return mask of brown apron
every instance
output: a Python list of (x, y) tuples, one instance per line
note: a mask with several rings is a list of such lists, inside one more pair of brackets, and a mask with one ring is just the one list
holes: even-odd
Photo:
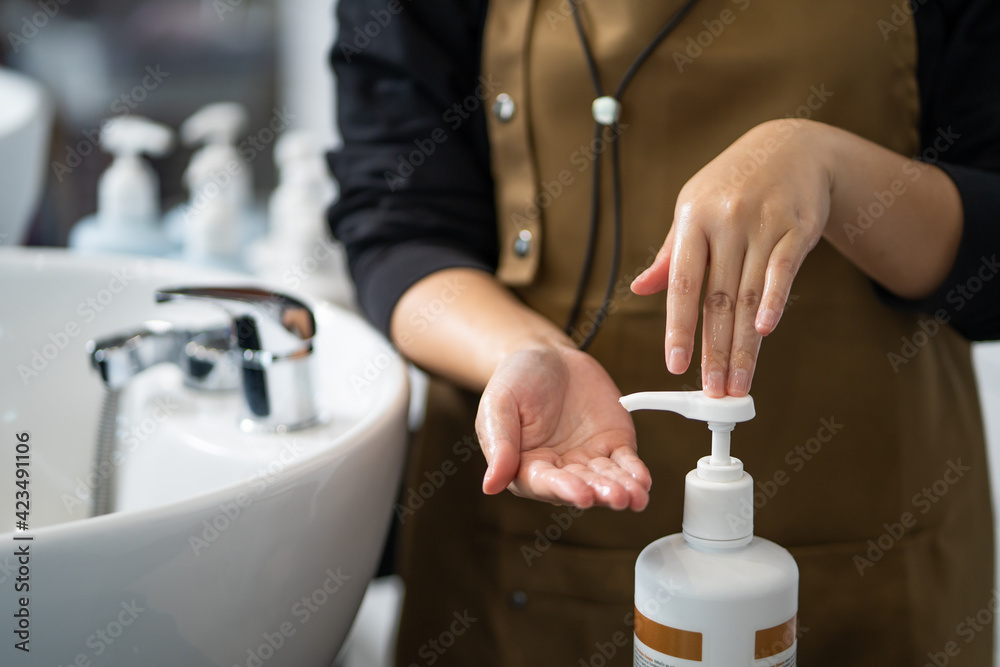
[[(991, 665), (992, 625), (981, 611), (993, 608), (993, 536), (984, 442), (968, 344), (949, 328), (922, 330), (920, 317), (888, 309), (876, 299), (868, 279), (823, 241), (809, 256), (794, 283), (791, 303), (776, 332), (764, 342), (752, 390), (759, 416), (734, 432), (733, 450), (756, 480), (755, 533), (789, 548), (800, 566), (800, 648), (801, 665), (932, 665)], [(488, 498), (480, 492), (484, 461), (472, 442), (478, 397), (434, 381), (426, 424), (414, 449), (404, 496), (402, 566), (407, 588), (397, 665), (630, 665), (634, 560), (645, 544), (680, 530), (684, 475), (709, 448), (709, 434), (702, 424), (654, 413), (635, 413), (640, 452), (654, 479), (649, 508), (641, 514), (596, 509), (582, 512), (503, 495)], [(702, 0), (647, 62), (622, 100), (623, 257), (611, 315), (590, 350), (625, 392), (698, 387), (698, 363), (683, 377), (669, 376), (663, 365), (664, 298), (639, 298), (627, 291), (631, 279), (649, 264), (669, 229), (677, 193), (686, 180), (751, 127), (770, 119), (797, 115), (837, 125), (908, 156), (919, 149), (915, 35), (912, 18), (886, 32), (895, 3), (888, 0), (821, 3), (796, 0)], [(502, 256), (498, 274), (526, 303), (562, 326), (573, 298), (585, 251), (592, 159), (604, 160), (603, 208), (597, 256), (583, 311), (585, 324), (599, 308), (609, 265), (612, 216), (609, 155), (593, 139), (592, 88), (566, 0), (508, 0), (489, 7), (482, 67), (514, 102), (489, 118)], [(585, 1), (579, 7), (606, 89), (613, 89), (632, 60), (682, 3)]]

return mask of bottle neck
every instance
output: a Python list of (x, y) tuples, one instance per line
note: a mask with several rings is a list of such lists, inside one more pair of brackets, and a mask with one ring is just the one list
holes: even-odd
[(689, 472), (685, 479), (685, 491), (683, 525), (683, 534), (686, 540), (696, 547), (715, 550), (739, 548), (749, 543), (753, 536), (753, 481), (751, 476), (743, 471), (742, 462), (732, 457), (730, 466), (712, 466), (709, 457), (703, 457), (698, 464), (698, 468)]
[(694, 549), (700, 552), (714, 553), (735, 552), (743, 550), (749, 546), (753, 539), (753, 533), (742, 538), (734, 540), (708, 540), (699, 538), (689, 534), (685, 530), (682, 534), (685, 541)]

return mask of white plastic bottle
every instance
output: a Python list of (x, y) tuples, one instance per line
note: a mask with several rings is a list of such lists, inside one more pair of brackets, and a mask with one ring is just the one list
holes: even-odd
[(254, 211), (252, 174), (250, 166), (243, 158), (237, 145), (241, 133), (245, 131), (249, 120), (248, 112), (241, 104), (224, 102), (205, 106), (186, 121), (179, 130), (184, 144), (190, 146), (204, 144), (193, 156), (183, 178), (190, 193), (190, 201), (168, 213), (167, 229), (170, 237), (182, 247), (181, 258), (197, 264), (233, 269), (242, 269), (242, 254), (248, 243), (263, 233), (263, 217)]
[(688, 418), (707, 422), (712, 434), (712, 455), (701, 458), (686, 478), (682, 533), (656, 540), (642, 551), (636, 563), (634, 658), (635, 667), (792, 667), (796, 666), (798, 570), (793, 558), (784, 548), (753, 534), (753, 482), (739, 459), (730, 457), (730, 434), (737, 422), (749, 421), (756, 415), (751, 397), (708, 398), (702, 391), (684, 392), (643, 392), (622, 397), (621, 402), (627, 410), (650, 409), (676, 412)]
[(269, 201), (269, 234), (251, 246), (247, 254), (247, 264), (255, 274), (271, 282), (350, 308), (355, 307), (354, 290), (348, 274), (346, 255), (343, 246), (332, 238), (326, 222), (326, 210), (336, 195), (336, 189), (323, 156), (323, 146), (311, 131), (297, 130), (284, 134), (275, 145), (274, 158), (279, 170), (280, 180)]
[(101, 177), (98, 190), (98, 212), (81, 220), (73, 229), (69, 238), (69, 247), (82, 252), (118, 252), (160, 256), (169, 252), (169, 242), (161, 226), (159, 181), (155, 172), (141, 157), (145, 154), (157, 157), (165, 155), (173, 148), (173, 132), (169, 128), (140, 117), (131, 116), (111, 119), (102, 126), (100, 142), (103, 150), (115, 156), (115, 160)]

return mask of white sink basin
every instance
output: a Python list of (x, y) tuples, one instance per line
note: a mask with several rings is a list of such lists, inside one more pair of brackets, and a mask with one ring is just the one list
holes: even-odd
[(26, 227), (42, 193), (48, 152), (48, 143), (53, 111), (50, 101), (39, 85), (4, 68), (0, 68), (0, 203), (0, 244), (14, 245), (21, 242)]
[[(140, 375), (122, 396), (120, 424), (141, 424), (143, 411), (158, 398), (174, 396), (176, 407), (131, 450), (123, 453), (120, 511), (91, 519), (86, 500), (104, 387), (89, 365), (86, 341), (131, 329), (150, 319), (171, 320), (175, 304), (155, 305), (152, 293), (166, 286), (246, 284), (247, 280), (164, 261), (111, 257), (81, 257), (64, 252), (0, 249), (0, 518), (0, 624), (0, 664), (222, 667), (283, 665), (329, 667), (348, 630), (376, 566), (390, 518), (405, 450), (408, 385), (404, 364), (379, 335), (356, 316), (328, 305), (312, 303), (317, 321), (316, 362), (319, 405), (331, 417), (324, 426), (284, 435), (248, 435), (238, 431), (231, 402), (182, 389), (168, 366)], [(15, 434), (30, 432), (30, 529), (15, 533)], [(13, 647), (21, 596), (28, 598), (30, 655)], [(27, 545), (30, 553), (27, 591), (18, 591), (18, 548)], [(183, 314), (188, 322), (201, 316), (194, 310)]]

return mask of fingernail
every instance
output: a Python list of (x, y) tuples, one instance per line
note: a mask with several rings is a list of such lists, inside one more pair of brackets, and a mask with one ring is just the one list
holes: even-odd
[(732, 374), (730, 382), (732, 393), (745, 394), (748, 392), (749, 382), (749, 373), (743, 369), (737, 369)]
[(766, 309), (759, 313), (756, 324), (757, 328), (767, 331), (773, 330), (778, 321), (778, 313), (772, 309)]
[(712, 394), (720, 395), (725, 393), (725, 381), (724, 374), (720, 371), (713, 371), (708, 374), (707, 379), (706, 390)]
[(671, 348), (668, 359), (668, 370), (675, 375), (684, 372), (687, 361), (687, 355), (685, 349), (680, 346), (675, 346)]

